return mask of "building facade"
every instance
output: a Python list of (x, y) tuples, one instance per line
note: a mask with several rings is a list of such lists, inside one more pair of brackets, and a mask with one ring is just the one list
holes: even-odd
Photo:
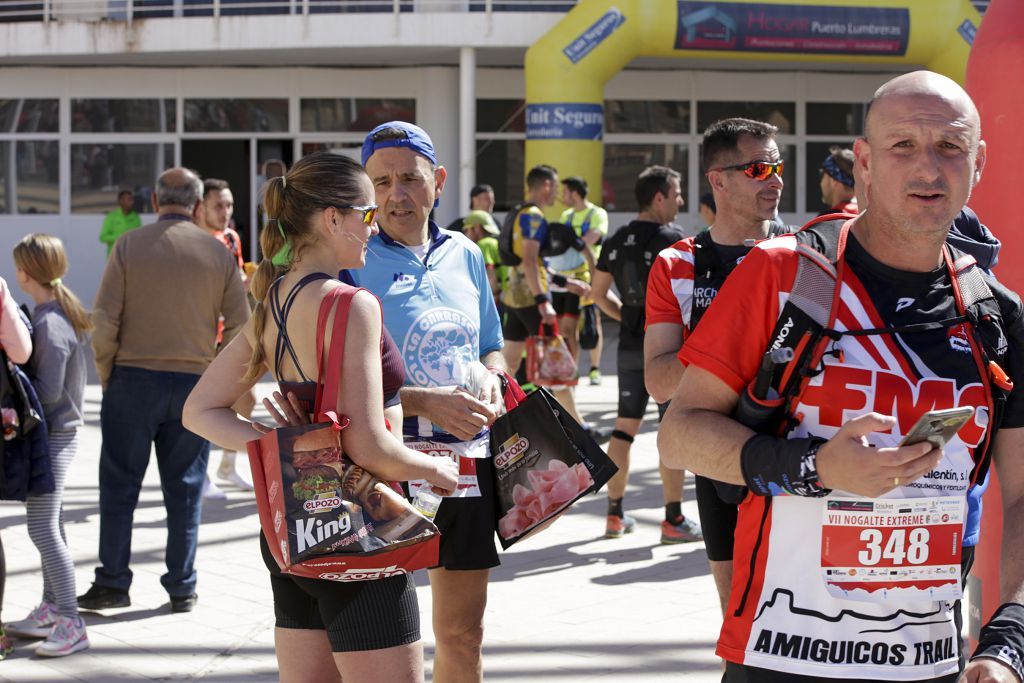
[[(289, 164), (310, 151), (324, 148), (356, 156), (364, 134), (378, 123), (397, 118), (415, 121), (430, 132), (450, 178), (436, 216), (443, 225), (466, 212), (469, 186), (480, 181), (495, 186), (499, 213), (522, 195), (525, 137), (524, 52), (577, 4), (571, 1), (515, 2), (428, 0), (273, 0), (243, 3), (170, 0), (72, 0), (0, 4), (0, 238), (9, 247), (29, 231), (58, 234), (69, 245), (71, 266), (67, 282), (90, 302), (103, 268), (105, 249), (97, 240), (104, 214), (115, 207), (118, 190), (132, 190), (138, 211), (146, 213), (156, 175), (176, 163), (230, 182), (236, 198), (236, 220), (250, 258), (256, 258), (257, 201), (265, 162), (277, 158)], [(626, 223), (637, 208), (631, 192), (636, 174), (649, 164), (666, 164), (682, 172), (686, 206), (678, 221), (687, 227), (698, 226), (697, 198), (706, 189), (698, 164), (702, 129), (719, 118), (742, 115), (769, 121), (780, 127), (779, 143), (787, 163), (781, 213), (787, 222), (799, 223), (821, 210), (817, 169), (831, 144), (849, 145), (861, 131), (862, 105), (899, 68), (859, 63), (761, 64), (723, 59), (680, 60), (643, 58), (614, 76), (604, 89), (604, 187), (591, 189), (612, 215), (613, 225)], [(0, 259), (0, 276), (13, 279), (11, 259)]]

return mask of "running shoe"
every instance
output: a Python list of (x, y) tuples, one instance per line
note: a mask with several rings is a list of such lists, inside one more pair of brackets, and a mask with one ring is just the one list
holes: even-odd
[(54, 605), (45, 601), (36, 606), (24, 619), (6, 624), (6, 632), (10, 635), (23, 638), (45, 638), (49, 635), (56, 620), (57, 613)]
[(239, 488), (250, 491), (254, 488), (253, 483), (245, 478), (241, 473), (233, 469), (226, 472), (222, 470), (218, 469), (218, 478), (231, 484)]
[(55, 624), (46, 640), (37, 647), (35, 651), (36, 655), (43, 657), (61, 657), (90, 648), (90, 646), (84, 621), (80, 616), (72, 617), (57, 615)]
[(674, 524), (666, 520), (662, 521), (661, 526), (661, 544), (677, 544), (704, 541), (704, 537), (700, 526), (696, 521), (683, 517), (678, 522)]
[(13, 640), (5, 633), (3, 628), (0, 628), (0, 660), (5, 659), (14, 652)]
[(592, 368), (589, 373), (589, 382), (591, 386), (596, 386), (601, 385), (602, 381), (602, 376), (600, 370), (597, 368)]
[(227, 498), (227, 494), (214, 483), (207, 474), (204, 479), (202, 491), (202, 496), (204, 499), (215, 500), (222, 500)]
[(618, 538), (635, 530), (637, 520), (627, 515), (620, 517), (616, 515), (607, 515), (605, 538)]

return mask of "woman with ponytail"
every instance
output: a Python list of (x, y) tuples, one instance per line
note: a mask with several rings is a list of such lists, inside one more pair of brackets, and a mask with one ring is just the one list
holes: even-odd
[[(252, 277), (250, 292), (258, 303), (246, 328), (213, 361), (188, 399), (183, 416), (186, 428), (227, 448), (245, 450), (247, 442), (258, 437), (266, 429), (240, 417), (230, 407), (269, 370), (302, 413), (312, 409), (301, 399), (315, 391), (318, 360), (326, 361), (332, 342), (333, 313), (326, 327), (322, 360), (317, 358), (317, 318), (323, 300), (337, 288), (349, 288), (335, 278), (339, 270), (363, 267), (367, 240), (377, 232), (373, 186), (360, 165), (345, 156), (317, 152), (300, 160), (286, 175), (268, 180), (265, 193), (266, 222), (259, 240), (265, 257)], [(261, 534), (261, 549), (270, 574), (276, 619), (275, 642), (281, 683), (374, 683), (378, 681), (417, 683), (423, 678), (418, 607), (411, 575), (348, 583), (307, 579), (281, 574)], [(408, 449), (385, 425), (384, 406), (397, 404), (404, 374), (397, 348), (383, 330), (381, 307), (374, 295), (360, 289), (352, 296), (343, 342), (342, 376), (336, 400), (337, 412), (350, 418), (350, 426), (341, 432), (343, 449), (356, 464), (391, 480), (426, 479), (439, 489), (454, 490), (458, 476), (456, 464)], [(400, 427), (400, 418), (390, 422)]]
[(89, 648), (89, 643), (84, 622), (78, 613), (73, 562), (65, 538), (61, 515), (64, 488), (70, 465), (77, 451), (78, 439), (77, 429), (84, 424), (83, 409), (87, 357), (85, 351), (92, 325), (88, 312), (62, 280), (67, 271), (67, 257), (61, 240), (50, 235), (32, 234), (25, 237), (15, 246), (13, 254), (19, 287), (35, 301), (32, 316), (34, 351), (27, 367), (44, 412), (49, 433), (50, 460), (55, 486), (54, 493), (28, 497), (26, 504), (29, 535), (41, 555), (43, 575), (43, 601), (23, 620), (8, 624), (8, 633), (27, 638), (46, 638), (35, 650), (38, 656), (59, 657)]

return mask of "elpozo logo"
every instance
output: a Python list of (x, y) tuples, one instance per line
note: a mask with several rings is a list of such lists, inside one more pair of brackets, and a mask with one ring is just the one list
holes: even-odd
[(319, 578), (323, 580), (340, 581), (340, 582), (353, 581), (373, 580), (406, 574), (405, 570), (394, 565), (382, 568), (352, 569), (347, 569), (343, 572), (325, 572), (320, 574)]
[(318, 495), (315, 499), (304, 501), (303, 508), (307, 513), (318, 514), (334, 510), (342, 505), (342, 499), (335, 495)]
[(525, 456), (529, 449), (530, 445), (529, 440), (516, 433), (500, 445), (498, 454), (495, 457), (495, 466), (502, 469), (513, 464)]

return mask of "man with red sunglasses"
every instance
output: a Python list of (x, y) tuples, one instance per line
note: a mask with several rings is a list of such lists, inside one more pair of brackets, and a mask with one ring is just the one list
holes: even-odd
[[(685, 367), (677, 357), (684, 342), (710, 305), (728, 275), (751, 248), (753, 241), (767, 238), (775, 229), (773, 223), (783, 187), (782, 174), (784, 165), (775, 138), (777, 127), (766, 123), (742, 118), (730, 118), (713, 123), (706, 131), (702, 143), (703, 163), (717, 208), (713, 225), (697, 236), (686, 238), (660, 252), (650, 273), (646, 301), (646, 333), (644, 339), (644, 374), (647, 391), (660, 404), (666, 403), (674, 393)], [(707, 555), (724, 610), (728, 600), (732, 571), (732, 549), (738, 506), (720, 499), (710, 479), (696, 476), (696, 495)]]

